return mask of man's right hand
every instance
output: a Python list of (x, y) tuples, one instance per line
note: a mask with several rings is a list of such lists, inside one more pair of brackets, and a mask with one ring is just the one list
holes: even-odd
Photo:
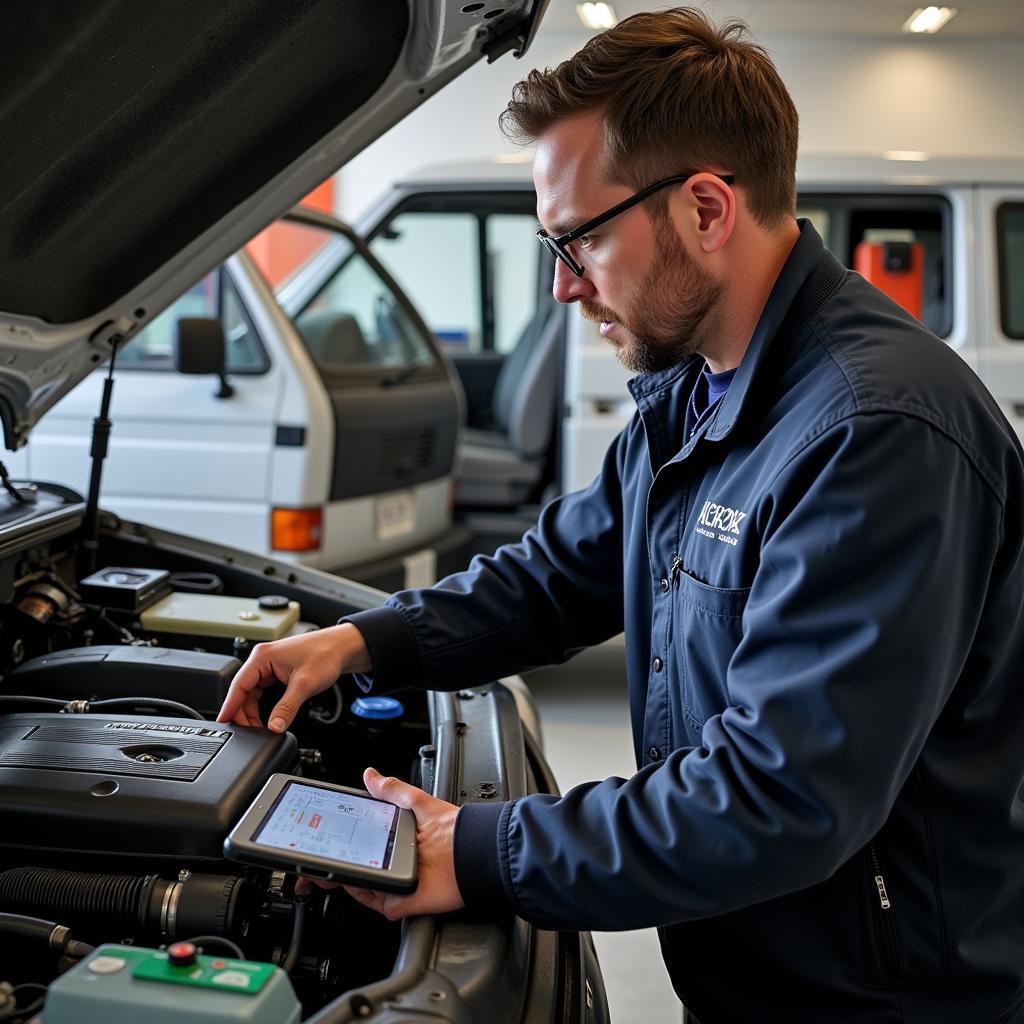
[(327, 689), (345, 672), (367, 672), (373, 669), (364, 637), (350, 622), (336, 626), (276, 641), (256, 645), (232, 682), (216, 721), (251, 726), (261, 726), (258, 704), (262, 689), (279, 682), (286, 686), (285, 692), (270, 714), (269, 729), (282, 733), (290, 726), (299, 708), (305, 701)]

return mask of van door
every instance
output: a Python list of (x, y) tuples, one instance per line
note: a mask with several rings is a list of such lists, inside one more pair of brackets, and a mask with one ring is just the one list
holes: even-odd
[(986, 187), (977, 188), (975, 236), (978, 254), (979, 284), (975, 306), (979, 338), (983, 347), (983, 378), (1019, 435), (1024, 439), (1024, 187)]
[[(459, 415), (458, 388), (425, 324), (380, 264), (344, 224), (316, 211), (291, 211), (288, 226), (314, 255), (278, 288), (276, 300), (291, 319), (296, 342), (311, 365), (332, 417), (333, 454), (322, 481), (327, 490), (323, 513), (320, 551), (305, 553), (302, 561), (329, 570), (343, 568), (347, 575), (382, 586), (422, 585), (466, 565), (465, 530), (453, 530), (449, 501)], [(294, 503), (290, 489), (282, 491), (275, 475), (274, 505)], [(277, 463), (291, 450), (282, 446)]]
[[(281, 387), (280, 376), (241, 301), (225, 266), (208, 274), (117, 353), (111, 415), (113, 425), (100, 498), (101, 505), (124, 517), (211, 540), (230, 538), (232, 546), (257, 551), (266, 550), (270, 456)], [(83, 492), (87, 489), (92, 420), (98, 414), (106, 368), (100, 368), (67, 396), (37, 426), (28, 447), (28, 474), (37, 479), (63, 481)], [(172, 342), (176, 319), (185, 316), (209, 316), (221, 319), (226, 341), (226, 367), (234, 392), (230, 398), (217, 398), (217, 378), (179, 374), (173, 368)]]
[(542, 251), (536, 240), (535, 196), (531, 187), (504, 191), (455, 189), (412, 193), (401, 198), (368, 238), (369, 249), (386, 265), (421, 314), (459, 373), (467, 403), (467, 426), (486, 428), (491, 427), (494, 385), (502, 363), (538, 309), (542, 291), (550, 289), (550, 271), (541, 281)]

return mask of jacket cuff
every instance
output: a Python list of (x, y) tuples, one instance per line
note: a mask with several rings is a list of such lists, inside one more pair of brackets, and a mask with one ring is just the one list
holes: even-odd
[(373, 666), (372, 672), (352, 676), (363, 692), (386, 693), (413, 685), (420, 672), (419, 650), (412, 630), (400, 613), (392, 607), (386, 605), (354, 613), (338, 620), (338, 624), (350, 623), (357, 628), (365, 640)]
[(470, 912), (482, 912), (492, 917), (504, 912), (514, 912), (514, 904), (507, 887), (502, 864), (501, 845), (514, 802), (501, 803), (473, 803), (462, 805), (457, 816), (454, 835), (454, 860), (456, 880), (462, 898)]

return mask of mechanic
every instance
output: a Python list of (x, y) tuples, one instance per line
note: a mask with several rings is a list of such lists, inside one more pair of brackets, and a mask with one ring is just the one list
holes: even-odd
[(629, 369), (637, 413), (612, 446), (593, 485), (549, 504), (524, 538), (428, 589), (401, 592), (325, 631), (256, 647), (234, 681), (220, 718), (258, 726), (258, 692), (275, 681), (287, 684), (269, 728), (286, 729), (302, 703), (348, 671), (376, 693), (407, 686), (454, 689), (567, 658), (625, 630), (637, 774), (499, 804), (450, 805), (369, 769), (367, 789), (417, 814), (422, 883), (408, 898), (354, 890), (355, 897), (393, 918), (472, 907), (514, 912), (543, 928), (608, 930), (658, 926), (671, 981), (690, 1014), (702, 1021), (994, 1023), (1024, 1018), (1024, 703), (1019, 694), (1024, 662), (1024, 452), (994, 401), (959, 357), (892, 301), (836, 261), (809, 223), (795, 220), (796, 110), (768, 56), (734, 22), (718, 30), (693, 8), (627, 18), (554, 69), (533, 72), (517, 86), (501, 124), (517, 142), (534, 141), (540, 239), (556, 256), (554, 294), (594, 320)]

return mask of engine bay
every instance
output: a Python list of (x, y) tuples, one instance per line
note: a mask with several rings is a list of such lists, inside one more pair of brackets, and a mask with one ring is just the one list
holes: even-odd
[[(331, 625), (339, 615), (377, 599), (356, 587), (346, 602), (343, 583), (314, 572), (263, 562), (260, 569), (239, 565), (239, 558), (154, 544), (151, 531), (110, 520), (93, 555), (99, 568), (82, 563), (80, 498), (53, 487), (29, 508), (8, 508), (0, 530), (0, 814), (0, 1022), (35, 1021), (50, 984), (91, 948), (104, 943), (155, 949), (190, 940), (203, 952), (277, 965), (286, 971), (306, 1016), (346, 991), (390, 975), (399, 947), (402, 927), (364, 908), (340, 890), (298, 885), (296, 876), (226, 861), (222, 841), (271, 773), (281, 771), (358, 787), (366, 765), (427, 785), (435, 751), (426, 694), (404, 692), (398, 714), (381, 721), (356, 715), (344, 680), (303, 709), (289, 733), (279, 734), (214, 721), (232, 677), (254, 642)], [(46, 933), (21, 923), (32, 919), (54, 926)]]

